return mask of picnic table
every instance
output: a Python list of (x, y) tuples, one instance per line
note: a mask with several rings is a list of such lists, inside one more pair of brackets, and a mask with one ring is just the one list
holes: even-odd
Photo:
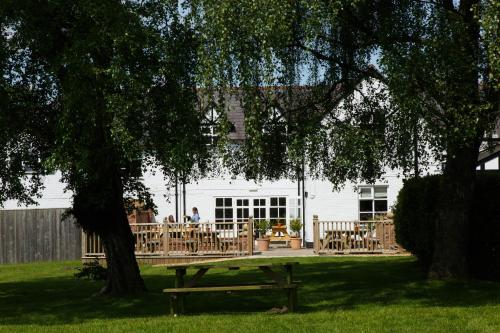
[[(198, 264), (186, 265), (177, 265), (168, 267), (169, 270), (175, 270), (175, 287), (164, 289), (163, 292), (167, 293), (170, 297), (170, 313), (175, 316), (180, 313), (184, 313), (185, 295), (192, 293), (207, 292), (226, 292), (226, 293), (243, 291), (280, 289), (286, 291), (288, 299), (288, 310), (292, 312), (296, 310), (297, 296), (297, 282), (293, 280), (293, 267), (299, 264), (296, 262), (289, 262), (285, 263), (275, 263), (243, 264), (217, 265), (202, 265)], [(260, 284), (235, 284), (215, 286), (199, 286), (199, 283), (203, 276), (211, 269), (218, 269), (239, 270), (242, 268), (258, 268), (271, 282)], [(191, 269), (197, 270), (196, 272), (189, 280), (185, 281), (186, 272)]]
[(283, 241), (287, 243), (290, 241), (290, 236), (288, 233), (286, 225), (276, 225), (271, 227), (271, 234), (270, 241), (274, 242), (275, 241)]

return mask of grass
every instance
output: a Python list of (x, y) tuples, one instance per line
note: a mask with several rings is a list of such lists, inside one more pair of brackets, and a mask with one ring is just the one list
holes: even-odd
[[(0, 266), (0, 332), (183, 332), (321, 332), (500, 332), (500, 283), (479, 281), (428, 281), (421, 275), (413, 257), (313, 257), (296, 259), (301, 263), (296, 270), (296, 278), (304, 282), (299, 291), (299, 312), (294, 314), (271, 314), (266, 311), (273, 307), (286, 304), (286, 299), (280, 291), (259, 293), (249, 292), (231, 295), (221, 294), (200, 294), (187, 296), (187, 315), (175, 318), (167, 316), (168, 302), (160, 289), (173, 285), (173, 272), (163, 267), (142, 266), (141, 270), (150, 292), (138, 298), (111, 298), (90, 296), (100, 288), (100, 282), (73, 279), (74, 268), (80, 263), (70, 262)], [(206, 283), (235, 282), (236, 275), (239, 281), (254, 281), (264, 276), (258, 271), (247, 269), (240, 271), (212, 270), (203, 278)]]

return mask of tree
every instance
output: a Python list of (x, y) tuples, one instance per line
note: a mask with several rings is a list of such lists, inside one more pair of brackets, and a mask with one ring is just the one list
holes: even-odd
[[(388, 1), (262, 1), (256, 0), (240, 1), (236, 7), (233, 3), (206, 0), (192, 1), (192, 19), (204, 33), (200, 55), (201, 75), (206, 86), (239, 86), (245, 95), (243, 103), (248, 133), (261, 133), (259, 126), (267, 115), (268, 104), (257, 93), (264, 85), (287, 90), (292, 94), (294, 116), (289, 125), (302, 129), (297, 136), (287, 132), (284, 149), (280, 144), (271, 156), (301, 152), (314, 174), (327, 177), (335, 186), (347, 181), (372, 180), (381, 176), (386, 167), (401, 168), (408, 174), (429, 162), (444, 162), (440, 216), (437, 225), (436, 249), (431, 274), (436, 277), (467, 276), (466, 237), (470, 204), (473, 197), (477, 156), (483, 137), (498, 116), (498, 60), (498, 1)], [(267, 140), (256, 140), (244, 151), (248, 156), (263, 155)], [(294, 98), (297, 85), (307, 85), (307, 98)], [(266, 172), (274, 177), (282, 173), (278, 172)], [(277, 170), (272, 163), (269, 168)]]
[[(33, 86), (41, 85), (44, 89), (38, 94), (44, 98), (33, 103), (38, 107), (47, 106), (48, 112), (43, 121), (45, 128), (31, 138), (36, 147), (43, 147), (44, 154), (37, 154), (36, 158), (40, 165), (61, 170), (68, 189), (73, 193), (72, 213), (85, 231), (97, 233), (103, 242), (109, 276), (101, 293), (118, 294), (139, 292), (145, 289), (134, 254), (134, 238), (127, 220), (126, 207), (133, 197), (144, 201), (148, 207), (154, 207), (149, 192), (142, 182), (141, 176), (148, 167), (160, 166), (168, 177), (179, 172), (188, 173), (194, 167), (202, 168), (207, 153), (200, 131), (200, 116), (196, 109), (196, 92), (193, 78), (196, 40), (179, 15), (176, 1), (99, 1), (71, 2), (54, 0), (50, 1), (8, 1), (3, 4), (2, 18), (6, 18), (2, 31), (12, 34), (2, 42), (9, 44), (9, 56), (24, 52), (17, 62), (7, 65), (8, 83), (14, 87), (18, 80), (27, 82), (26, 90), (31, 92)], [(35, 117), (32, 107), (21, 106), (28, 119)], [(11, 187), (14, 192), (8, 196), (26, 193), (25, 189)], [(30, 178), (33, 191), (38, 189), (37, 177)], [(31, 133), (34, 126), (28, 123), (19, 125)], [(10, 173), (7, 179), (18, 179), (20, 174)], [(26, 68), (33, 68), (34, 74), (28, 77)], [(1, 126), (4, 131), (9, 125), (3, 121)], [(19, 146), (20, 137), (14, 139)]]

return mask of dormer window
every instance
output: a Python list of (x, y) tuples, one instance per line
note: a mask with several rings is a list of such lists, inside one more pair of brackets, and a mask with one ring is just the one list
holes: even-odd
[(216, 107), (210, 107), (205, 114), (204, 118), (202, 122), (202, 134), (206, 137), (207, 141), (207, 145), (215, 146), (218, 140), (219, 136), (218, 125), (219, 127), (219, 114), (215, 108)]

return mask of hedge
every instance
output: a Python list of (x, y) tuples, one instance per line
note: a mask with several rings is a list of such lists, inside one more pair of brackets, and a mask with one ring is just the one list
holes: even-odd
[[(433, 257), (434, 245), (435, 223), (438, 210), (439, 196), (441, 186), (442, 176), (437, 175), (408, 179), (399, 193), (394, 213), (396, 236), (398, 243), (416, 256), (424, 271), (428, 271)], [(483, 171), (477, 173), (477, 181), (469, 232), (468, 261), (471, 275), (478, 278), (500, 280), (500, 171)]]

